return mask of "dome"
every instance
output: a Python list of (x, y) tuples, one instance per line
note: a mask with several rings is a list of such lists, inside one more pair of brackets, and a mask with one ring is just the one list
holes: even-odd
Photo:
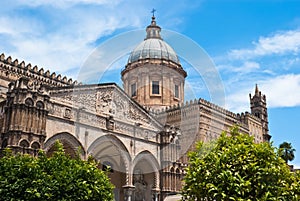
[(164, 41), (163, 40), (160, 35), (161, 28), (160, 27), (156, 25), (155, 16), (152, 16), (152, 20), (150, 25), (146, 28), (147, 35), (144, 41), (139, 44), (131, 53), (128, 60), (128, 64), (135, 62), (139, 60), (148, 59), (166, 59), (164, 60), (175, 62), (176, 64), (180, 64), (178, 57), (173, 48)]
[(178, 64), (179, 64), (179, 60), (177, 55), (171, 46), (169, 45), (161, 39), (157, 38), (147, 38), (136, 47), (131, 53), (128, 60), (128, 63), (132, 63), (142, 59), (163, 59), (172, 61)]

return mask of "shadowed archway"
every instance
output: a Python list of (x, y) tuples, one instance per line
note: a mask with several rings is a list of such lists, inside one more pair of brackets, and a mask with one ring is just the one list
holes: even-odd
[(66, 154), (70, 155), (72, 157), (77, 157), (75, 156), (79, 153), (81, 158), (84, 159), (85, 157), (85, 153), (86, 153), (82, 145), (78, 140), (78, 139), (69, 133), (65, 132), (61, 133), (59, 133), (49, 138), (44, 145), (45, 147), (44, 149), (47, 155), (47, 156), (51, 156), (55, 150), (55, 143), (57, 140), (61, 142), (62, 143)]
[(129, 181), (129, 177), (130, 173), (129, 170), (131, 158), (128, 151), (122, 141), (115, 136), (110, 134), (102, 136), (95, 140), (88, 149), (88, 154), (93, 156), (95, 159), (101, 163), (101, 169), (105, 170), (109, 169), (109, 176), (111, 180), (115, 187), (114, 192), (115, 200), (123, 201), (124, 197), (123, 186), (128, 185)]
[(143, 151), (136, 156), (133, 162), (133, 184), (135, 188), (132, 200), (134, 201), (138, 201), (151, 200), (158, 195), (155, 193), (159, 192), (159, 164), (156, 158), (148, 151)]

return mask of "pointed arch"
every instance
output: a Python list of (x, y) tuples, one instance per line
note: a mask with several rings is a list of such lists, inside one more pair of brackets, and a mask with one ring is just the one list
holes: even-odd
[(41, 148), (39, 147), (41, 147), (39, 142), (35, 141), (31, 143), (30, 147), (37, 150)]
[(150, 152), (146, 150), (144, 151), (143, 151), (139, 153), (138, 154), (134, 159), (133, 162), (133, 167), (141, 160), (147, 160), (151, 166), (153, 171), (159, 171), (160, 167), (158, 161), (154, 155)]
[(123, 170), (119, 167), (115, 166), (119, 172), (124, 172), (128, 173), (130, 165), (131, 157), (126, 147), (121, 140), (117, 137), (111, 134), (107, 134), (96, 139), (90, 146), (87, 151), (88, 154), (91, 155), (97, 159), (97, 158), (101, 160), (101, 158), (109, 158), (109, 157), (114, 161), (111, 156), (109, 152), (109, 150), (113, 151), (114, 156), (119, 155), (121, 158), (125, 166), (125, 170)]
[(51, 155), (53, 153), (54, 149), (54, 145), (57, 140), (59, 140), (63, 145), (66, 153), (70, 155), (71, 157), (75, 157), (79, 151), (80, 154), (81, 152), (81, 158), (85, 158), (85, 155), (86, 151), (80, 142), (76, 137), (71, 134), (67, 132), (63, 132), (61, 133), (55, 134), (55, 135), (51, 137), (45, 142), (44, 149), (47, 155)]
[(24, 139), (21, 139), (19, 142), (19, 146), (26, 148), (28, 148), (30, 144), (28, 140)]
[(160, 166), (157, 159), (151, 152), (147, 151), (141, 151), (134, 159), (132, 165), (132, 173), (138, 165), (140, 163), (148, 164), (149, 165), (144, 167), (146, 168), (143, 168), (143, 173), (145, 174), (149, 174), (153, 173), (154, 175), (153, 185), (153, 189), (159, 189), (159, 174)]
[(88, 154), (93, 156), (96, 160), (100, 162), (102, 169), (105, 169), (108, 164), (112, 169), (108, 175), (111, 181), (115, 187), (114, 191), (114, 195), (117, 200), (125, 196), (123, 186), (127, 186), (131, 184), (130, 169), (131, 165), (131, 157), (126, 147), (123, 143), (119, 138), (112, 134), (108, 134), (98, 138), (92, 143), (88, 149)]

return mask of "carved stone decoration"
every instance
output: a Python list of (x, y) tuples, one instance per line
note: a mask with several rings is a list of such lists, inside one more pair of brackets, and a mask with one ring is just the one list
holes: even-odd
[(133, 127), (134, 126), (130, 125), (123, 123), (119, 122), (115, 122), (115, 130), (121, 132), (132, 135), (134, 131)]
[(61, 106), (51, 103), (48, 105), (49, 114), (61, 117), (63, 114), (63, 108)]
[(148, 123), (146, 116), (139, 111), (138, 111), (136, 107), (135, 107), (131, 104), (129, 105), (128, 118), (133, 120), (135, 121), (139, 121)]
[(72, 118), (71, 108), (66, 108), (64, 113), (64, 117), (70, 119)]
[(97, 92), (96, 97), (96, 112), (99, 113), (103, 113), (101, 112), (108, 113), (109, 113), (111, 108), (111, 102), (113, 98), (112, 93), (113, 95), (113, 91), (110, 89), (108, 90), (102, 90)]
[(115, 106), (114, 110), (114, 114), (119, 118), (123, 119), (127, 119), (128, 109), (129, 102), (126, 98), (116, 91), (113, 94), (113, 105)]
[(45, 86), (40, 82), (39, 81), (35, 81), (29, 80), (31, 81), (28, 81), (27, 87), (28, 89), (33, 91), (37, 91), (41, 93), (43, 93), (47, 90), (45, 90)]
[(107, 129), (112, 131), (113, 129), (114, 131), (115, 124), (114, 120), (112, 116), (111, 115), (108, 119), (107, 117), (106, 123), (106, 127)]
[(58, 93), (52, 93), (52, 96), (56, 98), (53, 99), (59, 99), (59, 101), (64, 102), (70, 102), (79, 107), (82, 107), (91, 111), (95, 111), (96, 99), (97, 94), (95, 92), (85, 91), (78, 92), (76, 91), (61, 91)]

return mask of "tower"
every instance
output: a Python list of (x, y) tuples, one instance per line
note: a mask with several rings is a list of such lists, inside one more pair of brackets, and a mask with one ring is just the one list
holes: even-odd
[(261, 120), (263, 131), (264, 141), (269, 141), (271, 137), (269, 134), (268, 121), (268, 116), (266, 100), (266, 96), (261, 93), (261, 90), (260, 92), (256, 83), (255, 92), (255, 93), (252, 97), (250, 93), (249, 95), (250, 99), (250, 103), (251, 113), (252, 114)]
[(182, 177), (181, 173), (182, 165), (179, 160), (180, 144), (179, 142), (181, 134), (179, 129), (170, 125), (166, 124), (163, 131), (160, 133), (161, 137), (160, 153), (161, 165), (161, 176), (160, 180), (162, 189), (161, 190), (161, 198), (164, 199), (168, 195), (173, 195), (177, 194), (180, 190), (182, 186), (181, 187)]
[(4, 120), (0, 123), (2, 123), (2, 132), (0, 140), (1, 145), (1, 149), (8, 147), (14, 152), (25, 153), (36, 155), (38, 150), (43, 148), (46, 135), (46, 120), (48, 113), (47, 106), (49, 99), (49, 95), (43, 86), (33, 82), (30, 82), (28, 78), (23, 77), (18, 80), (10, 83), (8, 88), (6, 105), (4, 107)]
[(146, 37), (131, 53), (124, 70), (121, 72), (124, 90), (131, 97), (144, 107), (148, 108), (159, 109), (168, 106), (184, 102), (184, 84), (187, 73), (182, 67), (176, 54), (172, 47), (163, 40), (160, 34), (161, 28), (156, 23), (155, 17), (153, 14), (151, 24), (146, 29)]

